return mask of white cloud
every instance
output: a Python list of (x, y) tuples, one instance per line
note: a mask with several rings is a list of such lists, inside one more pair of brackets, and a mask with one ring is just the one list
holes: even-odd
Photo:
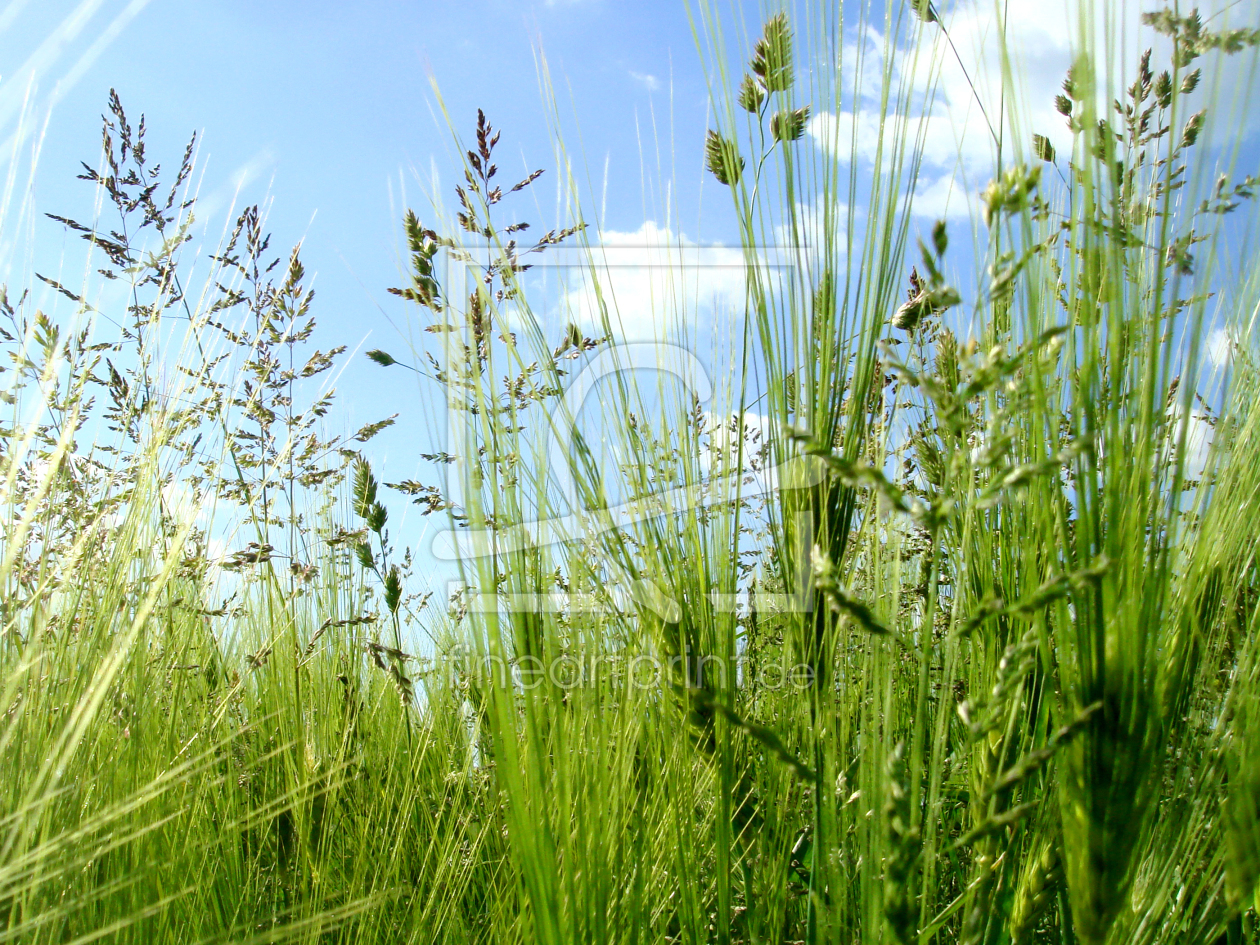
[[(879, 145), (881, 123), (879, 82), (883, 59), (890, 55), (889, 72), (894, 89), (906, 83), (913, 91), (914, 103), (902, 120), (910, 137), (921, 138), (925, 166), (938, 170), (962, 164), (969, 167), (991, 163), (995, 147), (994, 133), (1002, 113), (1003, 72), (994, 5), (986, 0), (960, 3), (945, 14), (946, 33), (934, 26), (924, 26), (922, 46), (887, 49), (883, 35), (872, 29), (845, 45), (843, 64), (864, 60), (864, 74), (858, 82), (858, 112), (819, 113), (809, 131), (822, 146), (845, 153), (855, 140), (857, 158), (873, 162)], [(1028, 116), (1033, 123), (1063, 125), (1062, 119), (1053, 112), (1051, 100), (1071, 60), (1069, 0), (1010, 0), (1005, 38), (1017, 84), (1016, 95), (1022, 103), (1031, 91), (1038, 101), (1026, 103)], [(882, 124), (886, 147), (899, 116), (893, 114)], [(929, 94), (933, 96), (929, 117), (917, 117)], [(851, 74), (846, 79), (846, 90), (855, 87)], [(1038, 127), (1039, 133), (1053, 133), (1055, 129)]]
[[(847, 242), (845, 232), (847, 206), (837, 203), (830, 207), (820, 207), (816, 204), (797, 202), (795, 206), (795, 228), (789, 220), (774, 227), (776, 245), (771, 252), (769, 247), (761, 255), (768, 260), (772, 257), (782, 262), (813, 267), (824, 261), (829, 252), (834, 256), (841, 255), (845, 252)], [(829, 233), (831, 237), (831, 245), (826, 241)]]
[[(735, 411), (721, 414), (706, 410), (703, 415), (703, 426), (708, 436), (708, 459), (715, 460), (722, 458), (733, 459), (739, 448), (739, 435), (742, 427), (746, 453), (756, 453), (761, 451), (767, 439), (771, 421), (766, 415), (750, 411), (743, 411), (741, 423)], [(746, 454), (745, 463), (749, 460)]]
[[(987, 181), (987, 172), (992, 156), (992, 142), (986, 129), (982, 134), (968, 134), (944, 115), (935, 115), (912, 120), (906, 130), (912, 141), (921, 134), (923, 138), (923, 160), (914, 194), (913, 212), (919, 215), (936, 219), (965, 219), (969, 217), (978, 192)], [(866, 110), (858, 112), (821, 113), (809, 121), (807, 132), (825, 150), (848, 153), (869, 164), (875, 161), (881, 147), (880, 117), (875, 111)], [(893, 129), (890, 123), (883, 130), (882, 145), (886, 158), (891, 154)]]
[(603, 231), (599, 244), (592, 248), (595, 282), (588, 272), (579, 285), (564, 294), (566, 316), (591, 332), (601, 331), (599, 297), (603, 298), (611, 325), (626, 340), (664, 339), (676, 323), (699, 323), (698, 312), (705, 312), (705, 322), (721, 317), (721, 311), (742, 310), (746, 269), (744, 253), (740, 247), (703, 246), (653, 221), (647, 221), (634, 232)]
[[(601, 300), (613, 332), (625, 341), (668, 340), (692, 332), (697, 325), (734, 325), (745, 309), (750, 259), (760, 270), (761, 284), (772, 294), (784, 291), (791, 273), (815, 270), (828, 252), (833, 256), (845, 253), (846, 206), (837, 203), (829, 213), (816, 204), (795, 204), (795, 228), (789, 220), (773, 226), (769, 241), (750, 252), (740, 245), (702, 244), (671, 228), (649, 219), (634, 231), (604, 230), (591, 248), (566, 247), (550, 253), (537, 265), (568, 271), (570, 282), (560, 293), (559, 312), (547, 321), (559, 324), (573, 322), (590, 334), (602, 333)], [(520, 323), (519, 313), (507, 313), (515, 326)]]
[(629, 74), (631, 78), (644, 87), (647, 91), (652, 92), (658, 91), (661, 86), (659, 79), (654, 75), (630, 71)]
[[(720, 414), (706, 410), (702, 419), (708, 442), (700, 457), (701, 466), (706, 476), (715, 477), (707, 494), (713, 501), (720, 501), (734, 492), (737, 486), (745, 497), (769, 494), (779, 488), (779, 469), (770, 464), (768, 441), (772, 422), (768, 416), (750, 411), (743, 412), (741, 421), (735, 412)], [(740, 457), (740, 439), (742, 433), (743, 443), (742, 463), (738, 465), (740, 483), (736, 482), (735, 474)]]
[[(926, 24), (919, 35), (922, 43), (891, 48), (874, 27), (847, 39), (841, 60), (846, 109), (820, 110), (809, 124), (808, 133), (821, 148), (870, 164), (878, 158), (882, 130), (886, 155), (894, 126), (901, 122), (910, 138), (922, 140), (923, 169), (930, 183), (919, 190), (923, 213), (965, 214), (965, 204), (943, 201), (956, 168), (965, 168), (970, 191), (981, 188), (990, 176), (996, 148), (995, 131), (1002, 132), (1005, 153), (1029, 152), (1032, 133), (1047, 135), (1064, 161), (1071, 154), (1072, 140), (1064, 118), (1054, 110), (1053, 100), (1083, 38), (1079, 0), (1010, 0), (999, 7), (1007, 12), (1003, 31), (993, 0), (961, 0), (942, 9), (944, 28)], [(1143, 48), (1154, 47), (1153, 65), (1158, 70), (1169, 57), (1169, 42), (1140, 23), (1140, 14), (1154, 5), (1123, 2), (1093, 5), (1094, 19), (1086, 26), (1107, 47), (1109, 58), (1121, 71), (1111, 87), (1125, 87)], [(1199, 7), (1210, 29), (1253, 24), (1260, 13), (1260, 1), (1210, 0)], [(881, 120), (880, 79), (886, 62), (893, 89), (908, 88), (911, 94), (904, 115), (892, 114)], [(1212, 54), (1201, 59), (1205, 74), (1200, 95), (1207, 95), (1217, 70), (1238, 69), (1245, 54), (1230, 61)], [(1260, 111), (1253, 110), (1243, 122), (1253, 129), (1260, 121)], [(930, 117), (919, 118), (931, 95)], [(1230, 99), (1222, 95), (1220, 120)], [(854, 63), (861, 61), (863, 74), (854, 75)], [(1100, 89), (1100, 107), (1106, 107), (1105, 89)], [(1002, 53), (1003, 32), (1008, 59)], [(1003, 83), (1008, 70), (1013, 83)], [(1011, 111), (1019, 118), (1012, 128)], [(1236, 135), (1238, 122), (1228, 128)]]
[(913, 210), (916, 214), (933, 219), (968, 220), (976, 208), (976, 188), (973, 181), (970, 189), (960, 174), (947, 172), (934, 179), (922, 175), (915, 190)]
[(990, 163), (993, 150), (992, 138), (984, 128), (982, 134), (975, 134), (966, 121), (960, 122), (945, 113), (903, 118), (892, 116), (882, 122), (878, 109), (864, 108), (858, 112), (844, 111), (839, 113), (821, 112), (810, 120), (806, 130), (819, 146), (843, 156), (855, 156), (861, 161), (873, 163), (883, 148), (885, 168), (892, 154), (895, 136), (905, 136), (908, 152), (921, 137), (924, 165), (932, 169), (951, 168), (961, 162), (967, 165)]
[(1206, 351), (1212, 365), (1218, 369), (1228, 367), (1232, 359), (1234, 343), (1226, 329), (1218, 327), (1209, 334), (1206, 343)]
[(1176, 454), (1176, 446), (1181, 437), (1185, 436), (1183, 474), (1186, 479), (1195, 480), (1201, 479), (1207, 469), (1210, 452), (1215, 433), (1214, 419), (1201, 408), (1193, 407), (1187, 416), (1179, 402), (1169, 406), (1167, 416), (1170, 421), (1167, 456), (1170, 461)]

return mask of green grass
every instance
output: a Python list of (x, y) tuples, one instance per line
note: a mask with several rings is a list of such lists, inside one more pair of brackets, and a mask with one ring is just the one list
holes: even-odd
[[(427, 227), (409, 212), (407, 298), (435, 341), (413, 359), (370, 353), (386, 370), (415, 369), (451, 418), (445, 483), (378, 484), (366, 444), (385, 422), (340, 438), (322, 432), (335, 407), (316, 385), (342, 352), (314, 351), (311, 297), (297, 253), (272, 258), (256, 210), (241, 215), (203, 291), (184, 285), (188, 165), (158, 188), (117, 100), (100, 185), (113, 219), (77, 229), (130, 294), (115, 337), (75, 290), (60, 322), (5, 297), (2, 611), (0, 674), (0, 942), (507, 942), (1254, 943), (1260, 860), (1260, 367), (1251, 337), (1260, 284), (1238, 253), (1255, 224), (1254, 183), (1209, 136), (1232, 119), (1222, 92), (1209, 88), (1207, 126), (1186, 105), (1199, 63), (1232, 54), (1244, 75), (1260, 33), (1215, 33), (1169, 14), (1154, 20), (1174, 61), (1130, 68), (1122, 86), (1090, 31), (1059, 108), (1075, 133), (1072, 154), (1053, 154), (1009, 98), (989, 111), (1001, 173), (983, 192), (968, 251), (956, 226), (918, 229), (908, 199), (922, 168), (921, 96), (885, 54), (824, 74), (805, 65), (836, 60), (834, 37), (868, 25), (907, 43), (928, 75), (951, 53), (934, 8), (847, 11), (810, 5), (745, 29), (704, 2), (691, 9), (715, 104), (705, 161), (734, 210), (749, 277), (709, 416), (660, 361), (651, 381), (620, 337), (616, 297), (603, 293), (604, 331), (550, 338), (516, 266), (559, 241), (587, 247), (598, 274), (599, 236), (574, 207), (571, 227), (533, 244), (508, 227), (488, 172), (497, 138), (480, 115), (456, 220)], [(479, 554), (459, 561), (471, 592), (438, 606), (388, 526), (405, 499), (449, 520)], [(800, 140), (805, 114), (852, 107), (849, 82), (882, 89), (876, 170), (858, 173), (856, 129), (825, 150)], [(784, 234), (822, 238), (780, 279), (759, 254)], [(583, 421), (562, 393), (589, 364), (620, 365), (593, 394)], [(459, 241), (484, 278), (445, 286), (438, 260)], [(1236, 340), (1227, 372), (1204, 361), (1211, 330), (1226, 324)], [(715, 417), (766, 416), (759, 436), (714, 430)], [(777, 489), (753, 490), (748, 467), (774, 469)], [(531, 524), (562, 520), (563, 543)], [(211, 550), (231, 524), (231, 555)]]

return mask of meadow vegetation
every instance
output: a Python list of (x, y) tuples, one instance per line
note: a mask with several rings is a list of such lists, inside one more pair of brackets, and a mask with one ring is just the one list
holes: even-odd
[[(730, 379), (704, 406), (664, 346), (654, 374), (622, 335), (615, 297), (597, 283), (601, 330), (558, 329), (525, 283), (529, 263), (562, 247), (599, 261), (598, 233), (572, 201), (569, 222), (539, 236), (513, 210), (542, 172), (504, 182), (494, 162), (499, 135), (482, 113), (466, 145), (454, 219), (407, 211), (402, 299), (433, 339), (425, 350), (368, 352), (382, 371), (412, 370), (448, 419), (430, 479), (378, 482), (369, 442), (394, 416), (341, 436), (327, 378), (346, 350), (314, 348), (317, 307), (298, 251), (273, 252), (257, 207), (242, 211), (211, 259), (212, 275), (190, 286), (193, 143), (170, 172), (111, 93), (99, 162), (83, 164), (97, 215), (55, 217), (93, 256), (83, 286), (41, 275), (62, 300), (55, 318), (11, 286), (0, 298), (3, 419), (0, 446), (0, 942), (411, 942), (1256, 943), (1260, 867), (1260, 365), (1252, 336), (1260, 277), (1241, 252), (1255, 224), (1257, 184), (1219, 130), (1238, 118), (1219, 89), (1199, 87), (1226, 58), (1252, 87), (1260, 29), (1226, 29), (1172, 8), (1143, 17), (1154, 52), (1112, 63), (1094, 11), (1081, 16), (1080, 55), (1054, 99), (1072, 149), (1023, 122), (1015, 97), (986, 105), (996, 167), (973, 230), (913, 215), (933, 79), (951, 51), (947, 12), (924, 2), (842, 11), (839, 4), (769, 12), (735, 53), (740, 27), (705, 1), (691, 8), (713, 93), (713, 129), (696, 129), (710, 181), (731, 204), (746, 262), (746, 295), (712, 375)], [(465, 587), (450, 597), (422, 581), (430, 564), (389, 534), (407, 502), (450, 525)], [(852, 117), (857, 85), (879, 89), (878, 143), (860, 143)], [(849, 62), (841, 38), (874, 26), (885, 36), (884, 54)], [(594, 363), (602, 380), (585, 406), (566, 393)], [(799, 246), (788, 267), (768, 265), (766, 246)]]

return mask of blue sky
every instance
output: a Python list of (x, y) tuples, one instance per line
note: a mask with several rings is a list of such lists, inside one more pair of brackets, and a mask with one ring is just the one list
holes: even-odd
[[(450, 137), (435, 107), (430, 80), (436, 81), (461, 134), (469, 135), (479, 106), (501, 130), (504, 175), (544, 166), (549, 172), (532, 193), (541, 205), (528, 216), (553, 222), (556, 173), (535, 55), (545, 49), (564, 116), (582, 115), (581, 130), (569, 143), (584, 145), (598, 174), (608, 154), (608, 224), (633, 231), (644, 219), (636, 123), (650, 137), (654, 111), (663, 134), (672, 104), (676, 123), (693, 131), (704, 127), (706, 92), (685, 10), (680, 3), (560, 2), (363, 3), (133, 2), (110, 0), (16, 2), (0, 12), (0, 104), (12, 110), (31, 87), (36, 122), (49, 114), (34, 189), (33, 209), (81, 217), (91, 214), (92, 187), (73, 178), (80, 160), (95, 163), (107, 90), (116, 87), (134, 123), (142, 111), (148, 120), (151, 155), (173, 165), (191, 131), (200, 131), (201, 217), (219, 223), (236, 195), (236, 205), (270, 200), (269, 224), (277, 247), (304, 239), (307, 268), (316, 272), (321, 322), (328, 335), (349, 344), (388, 347), (394, 334), (381, 309), (401, 320), (407, 310), (383, 291), (399, 279), (399, 236), (403, 197), (424, 216), (425, 200), (419, 180), (435, 170), (451, 181)], [(56, 223), (36, 219), (33, 232), (42, 249), (63, 239)], [(26, 261), (8, 226), (10, 266)], [(699, 172), (699, 133), (683, 150)], [(367, 418), (351, 397), (351, 424)]]
[[(554, 227), (559, 217), (552, 117), (539, 84), (539, 55), (545, 56), (554, 86), (556, 113), (590, 220), (599, 214), (608, 242), (633, 247), (678, 237), (703, 243), (732, 239), (727, 195), (700, 169), (703, 132), (710, 122), (709, 88), (683, 0), (463, 0), (459, 2), (245, 2), (234, 0), (12, 0), (0, 6), (0, 171), (13, 172), (21, 193), (34, 145), (40, 148), (24, 217), (9, 211), (0, 227), (0, 265), (11, 288), (36, 284), (31, 271), (72, 272), (81, 246), (42, 213), (91, 218), (92, 187), (73, 178), (81, 161), (96, 162), (107, 92), (116, 87), (133, 121), (147, 115), (150, 156), (173, 168), (191, 131), (199, 132), (200, 215), (211, 238), (220, 232), (232, 204), (266, 203), (275, 249), (304, 240), (304, 261), (315, 278), (321, 347), (344, 343), (358, 353), (337, 383), (342, 398), (331, 422), (348, 430), (397, 410), (401, 422), (370, 445), (384, 478), (434, 478), (416, 458), (435, 405), (407, 372), (379, 370), (361, 355), (368, 348), (406, 351), (399, 332), (413, 313), (384, 290), (401, 279), (400, 217), (406, 204), (426, 217), (425, 187), (436, 177), (446, 200), (458, 165), (431, 86), (436, 81), (458, 132), (470, 138), (478, 107), (504, 132), (498, 158), (506, 179), (539, 167), (548, 172), (517, 206), (531, 222)], [(989, 179), (989, 137), (967, 78), (993, 106), (998, 79), (992, 2), (941, 3), (969, 72), (945, 57), (919, 190), (924, 225), (943, 215), (965, 227), (972, 195)], [(1070, 59), (1071, 31), (1061, 0), (1008, 0), (1012, 44), (1024, 82), (1030, 126), (1071, 148), (1050, 100)], [(873, 158), (869, 88), (848, 108), (816, 109), (806, 145), (823, 148), (836, 120), (858, 129), (860, 169)], [(1118, 2), (1127, 47), (1137, 48), (1136, 13), (1157, 3)], [(1220, 1), (1235, 22), (1260, 23), (1260, 0)], [(757, 4), (719, 4), (755, 32), (762, 16)], [(1229, 128), (1252, 142), (1243, 152), (1256, 170), (1255, 117)], [(623, 283), (624, 296), (637, 304), (654, 289), (650, 277)], [(880, 46), (878, 26), (844, 37), (847, 48)], [(698, 291), (727, 293), (731, 274), (716, 272)], [(1254, 83), (1255, 75), (1234, 64), (1231, 88)], [(907, 58), (895, 67), (907, 76), (919, 68)]]
[[(303, 258), (314, 278), (320, 347), (346, 343), (355, 354), (338, 380), (339, 404), (328, 420), (347, 431), (396, 411), (400, 421), (368, 448), (382, 479), (437, 479), (417, 455), (427, 446), (436, 399), (403, 370), (385, 371), (367, 362), (361, 352), (379, 346), (403, 355), (410, 308), (384, 291), (402, 281), (400, 221), (405, 204), (426, 215), (425, 185), (438, 174), (444, 200), (453, 182), (454, 152), (432, 88), (435, 82), (460, 133), (470, 138), (478, 107), (504, 132), (498, 156), (506, 178), (541, 167), (548, 172), (515, 208), (536, 224), (555, 225), (557, 180), (549, 114), (540, 85), (540, 54), (546, 58), (575, 176), (598, 175), (606, 225), (631, 233), (660, 214), (655, 185), (643, 186), (641, 144), (655, 177), (657, 153), (670, 154), (670, 125), (683, 129), (677, 149), (681, 179), (698, 179), (708, 92), (685, 7), (679, 2), (334, 2), (237, 2), (233, 0), (14, 0), (0, 7), (0, 161), (17, 175), (17, 195), (0, 228), (2, 277), (15, 293), (30, 285), (43, 309), (69, 308), (32, 277), (36, 270), (78, 285), (83, 245), (42, 214), (52, 212), (88, 222), (93, 214), (94, 187), (75, 178), (81, 161), (96, 165), (108, 91), (116, 88), (133, 124), (146, 115), (149, 157), (173, 170), (191, 132), (198, 132), (198, 211), (208, 252), (234, 207), (263, 202), (275, 250), (303, 241)], [(402, 523), (406, 499), (394, 496), (391, 517), (404, 540), (416, 539), (421, 522)], [(33, 172), (25, 205), (20, 191)]]

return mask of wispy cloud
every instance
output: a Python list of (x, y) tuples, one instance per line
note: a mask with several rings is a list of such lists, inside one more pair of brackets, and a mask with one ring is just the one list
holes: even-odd
[(211, 220), (222, 210), (227, 209), (235, 214), (239, 197), (244, 189), (274, 167), (276, 157), (270, 148), (263, 148), (235, 168), (225, 181), (208, 194), (199, 196), (197, 206), (198, 217), (204, 220)]
[[(29, 90), (38, 86), (64, 54), (75, 52), (75, 42), (105, 4), (105, 0), (84, 0), (65, 16), (25, 62), (11, 74), (6, 74), (0, 89), (0, 127), (8, 126), (26, 105)], [(132, 0), (106, 24), (93, 33), (93, 41), (86, 50), (79, 53), (75, 62), (56, 82), (46, 106), (54, 105), (77, 83), (105, 49), (115, 41), (122, 31), (148, 4), (150, 0)]]
[(656, 76), (649, 74), (637, 72), (632, 70), (629, 74), (631, 78), (650, 92), (654, 92), (660, 89), (661, 85), (660, 81)]

